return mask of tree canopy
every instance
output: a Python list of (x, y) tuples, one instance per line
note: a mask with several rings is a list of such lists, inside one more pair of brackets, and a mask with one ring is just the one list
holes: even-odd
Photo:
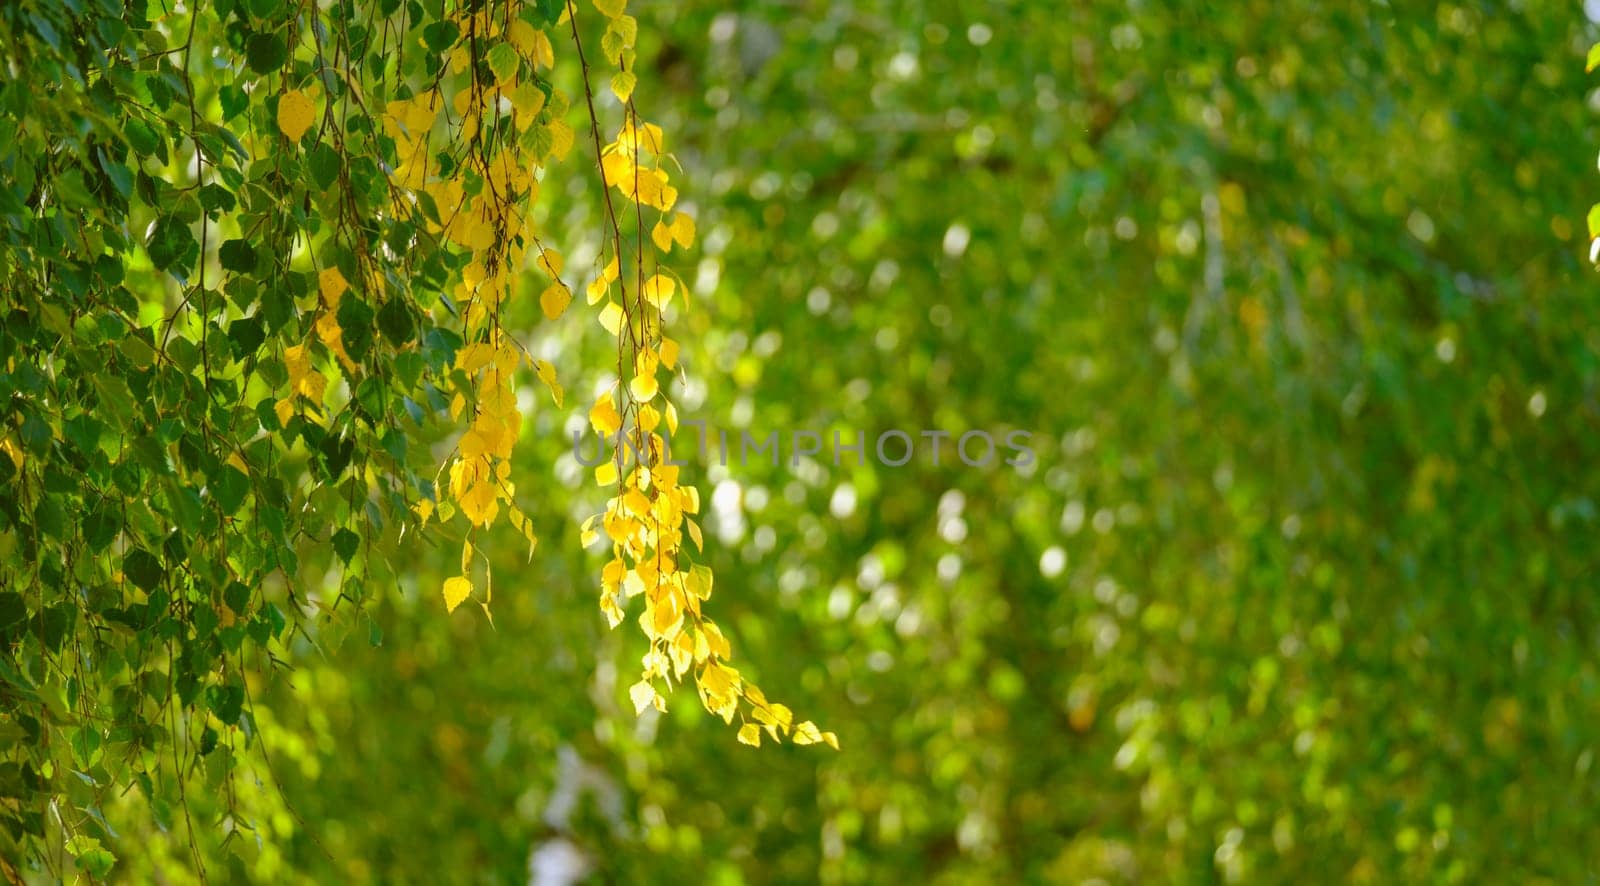
[[(1600, 327), (1592, 280), (1595, 24), (1547, 1), (1352, 10), (1317, 4), (674, 3), (611, 0), (17, 0), (0, 16), (0, 869), (10, 881), (530, 880), (555, 857), (603, 882), (1574, 879), (1592, 876), (1600, 690), (1594, 550)], [(969, 459), (971, 439), (997, 444), (996, 458)]]

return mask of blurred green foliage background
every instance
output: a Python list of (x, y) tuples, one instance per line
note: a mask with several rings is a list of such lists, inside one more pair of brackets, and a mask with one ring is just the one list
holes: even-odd
[[(1579, 881), (1594, 877), (1600, 705), (1596, 554), (1600, 328), (1583, 224), (1599, 136), (1582, 58), (1597, 29), (1573, 3), (1335, 4), (855, 2), (641, 3), (640, 110), (665, 128), (703, 244), (679, 269), (694, 285), (693, 309), (676, 317), (689, 382), (674, 387), (685, 416), (731, 432), (1031, 431), (1038, 461), (1029, 469), (932, 464), (925, 447), (908, 466), (762, 463), (698, 465), (720, 613), (744, 672), (841, 739), (843, 750), (744, 746), (682, 692), (666, 715), (635, 718), (624, 691), (644, 646), (632, 630), (608, 632), (595, 606), (599, 555), (580, 550), (575, 523), (603, 501), (569, 454), (582, 409), (538, 406), (525, 429), (516, 482), (543, 539), (530, 564), (510, 535), (495, 544), (494, 627), (473, 610), (444, 617), (437, 593), (460, 548), (448, 539), (403, 539), (369, 580), (376, 602), (251, 688), (270, 761), (239, 801), (259, 830), (200, 847), (214, 869), (271, 881), (529, 881), (564, 847), (598, 882)], [(183, 826), (133, 793), (108, 808), (124, 876), (184, 879), (190, 851)], [(532, 281), (521, 321), (533, 348), (587, 354), (572, 400), (605, 381), (604, 333), (581, 316), (539, 323)], [(576, 265), (597, 247), (599, 190), (590, 174), (544, 202)], [(191, 792), (199, 821), (215, 798)]]

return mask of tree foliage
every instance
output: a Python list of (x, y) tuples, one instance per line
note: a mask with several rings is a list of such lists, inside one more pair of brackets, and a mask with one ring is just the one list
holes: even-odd
[[(8, 76), (0, 91), (11, 132), (0, 148), (0, 267), (7, 277), (0, 351), (8, 402), (0, 460), (11, 492), (0, 507), (3, 726), (10, 738), (0, 770), (10, 855), (55, 861), (48, 847), (64, 846), (78, 868), (97, 878), (111, 869), (104, 798), (137, 789), (167, 826), (194, 769), (227, 798), (227, 834), (255, 828), (231, 802), (238, 760), (259, 737), (248, 674), (287, 665), (298, 637), (313, 647), (343, 608), (345, 625), (391, 579), (374, 559), (433, 524), (461, 545), (460, 572), (440, 583), (447, 611), (474, 597), (488, 614), (493, 583), (478, 540), (502, 518), (534, 551), (534, 522), (521, 508), (511, 461), (529, 403), (517, 396), (518, 373), (536, 376), (558, 409), (565, 398), (553, 360), (536, 358), (518, 336), (531, 312), (514, 303), (533, 279), (543, 288), (531, 301), (552, 322), (569, 308), (575, 276), (589, 277), (588, 302), (616, 345), (616, 377), (590, 411), (596, 429), (627, 439), (639, 458), (603, 464), (595, 479), (617, 490), (595, 519), (615, 554), (603, 571), (599, 605), (614, 627), (635, 595), (649, 647), (634, 703), (663, 710), (669, 684), (693, 679), (706, 706), (731, 722), (741, 707), (773, 739), (838, 742), (765, 697), (729, 664), (730, 644), (701, 608), (713, 580), (685, 546), (699, 536), (697, 491), (661, 462), (658, 424), (678, 421), (657, 376), (676, 369), (678, 345), (664, 333), (678, 279), (661, 258), (694, 245), (694, 219), (678, 207), (662, 128), (642, 120), (632, 100), (638, 23), (614, 0), (580, 11), (573, 2), (218, 2), (176, 5), (20, 3), (0, 12)], [(557, 43), (571, 47), (609, 227), (587, 270), (568, 268), (534, 209), (578, 141), (569, 96), (554, 75)], [(602, 121), (591, 90), (583, 29), (617, 99), (617, 123)], [(446, 445), (428, 445), (458, 422), (466, 430)]]
[[(568, 846), (602, 882), (995, 882), (1581, 880), (1590, 876), (1600, 675), (1593, 593), (1600, 324), (1592, 293), (1593, 78), (1595, 28), (1566, 3), (1386, 5), (862, 2), (487, 4), (481, 17), (435, 2), (112, 4), (22, 2), (0, 8), (0, 171), (0, 392), (0, 633), (0, 855), (24, 875), (144, 880), (525, 880), (544, 849)], [(730, 434), (910, 432), (1032, 431), (1037, 464), (980, 469), (946, 458), (700, 461), (677, 474), (577, 462), (570, 436), (641, 428), (621, 450), (655, 451), (662, 429), (695, 421)], [(752, 678), (837, 732), (841, 754), (738, 746), (774, 732), (828, 741), (750, 688)], [(678, 679), (696, 679), (703, 704), (656, 705)], [(714, 575), (719, 630), (700, 620)]]

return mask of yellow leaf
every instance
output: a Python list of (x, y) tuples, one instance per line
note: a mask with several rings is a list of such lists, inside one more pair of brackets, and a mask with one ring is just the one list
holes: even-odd
[(461, 571), (464, 573), (469, 569), (473, 550), (470, 538), (464, 541), (463, 549), (461, 553), (460, 566)]
[(594, 0), (594, 4), (597, 10), (610, 19), (614, 19), (623, 14), (626, 6), (626, 0)]
[(797, 724), (794, 728), (793, 740), (795, 744), (807, 745), (824, 741), (821, 732), (813, 722), (808, 720)]
[(622, 420), (613, 403), (611, 395), (607, 393), (600, 398), (590, 410), (589, 417), (591, 424), (597, 432), (603, 436), (614, 434), (620, 429)]
[(615, 33), (621, 41), (624, 48), (632, 48), (637, 38), (637, 21), (633, 16), (621, 15), (613, 20), (607, 28), (607, 33)]
[(349, 288), (349, 284), (337, 267), (328, 267), (319, 273), (319, 290), (324, 301), (330, 307), (336, 307), (343, 293)]
[(557, 281), (544, 290), (540, 297), (541, 308), (548, 319), (554, 320), (560, 317), (572, 300), (571, 293), (564, 284)]
[(516, 114), (516, 124), (519, 131), (527, 130), (545, 104), (545, 96), (543, 91), (531, 83), (525, 83), (510, 91), (510, 99)]
[(554, 66), (554, 58), (553, 47), (548, 38), (542, 30), (535, 33), (532, 61), (549, 69)]
[(558, 407), (562, 405), (564, 397), (564, 391), (558, 380), (554, 366), (547, 361), (534, 359), (532, 362), (537, 376), (547, 387), (550, 391), (553, 399)]
[(322, 404), (327, 386), (327, 379), (321, 372), (313, 371), (305, 376), (297, 386), (297, 391), (315, 404)]
[(462, 511), (474, 525), (486, 526), (494, 520), (499, 508), (495, 487), (492, 482), (484, 481), (473, 486), (459, 499)]
[(292, 397), (286, 397), (278, 401), (275, 405), (274, 409), (280, 425), (286, 425), (294, 413), (294, 405)]
[(684, 248), (689, 248), (693, 243), (696, 231), (694, 218), (685, 212), (680, 212), (675, 215), (671, 224), (671, 238)]
[(612, 461), (608, 461), (598, 466), (595, 470), (595, 477), (597, 485), (604, 487), (613, 485), (617, 482), (618, 476), (618, 472), (617, 465)]
[(737, 736), (739, 742), (752, 746), (759, 747), (761, 740), (761, 734), (759, 726), (753, 723), (747, 723), (739, 729)]
[(472, 591), (471, 581), (465, 577), (453, 577), (444, 582), (443, 593), (448, 612), (452, 612), (469, 597)]
[(485, 342), (477, 342), (465, 346), (457, 352), (457, 367), (470, 375), (477, 372), (495, 359), (495, 349), (489, 344)]
[(277, 113), (277, 121), (280, 131), (292, 141), (298, 142), (314, 122), (316, 111), (314, 103), (301, 90), (291, 90), (280, 96)]
[(669, 338), (663, 338), (660, 344), (659, 349), (661, 363), (670, 369), (676, 366), (679, 355), (679, 346), (677, 342)]
[(630, 383), (630, 391), (635, 399), (641, 403), (650, 401), (658, 393), (659, 387), (658, 383), (653, 375), (638, 375)]
[(615, 302), (607, 304), (600, 313), (599, 320), (602, 326), (612, 335), (619, 335), (624, 318), (623, 311)]
[(558, 161), (562, 160), (570, 151), (574, 144), (575, 134), (571, 126), (563, 120), (557, 119), (547, 124), (547, 129), (552, 140), (551, 155)]
[(670, 301), (676, 289), (676, 282), (663, 274), (656, 274), (644, 282), (642, 290), (645, 298), (659, 308), (665, 307)]
[(537, 261), (537, 265), (552, 277), (558, 277), (564, 267), (564, 259), (560, 252), (554, 249), (545, 249), (540, 252)]
[(655, 702), (657, 695), (656, 690), (647, 682), (641, 681), (632, 685), (629, 690), (630, 698), (634, 705), (637, 715), (642, 713), (645, 708), (649, 707)]
[(637, 78), (631, 71), (619, 71), (611, 78), (611, 88), (620, 101), (624, 103), (628, 102), (637, 82)]
[(665, 222), (658, 220), (651, 230), (651, 239), (655, 246), (664, 253), (670, 253), (673, 241), (671, 229)]

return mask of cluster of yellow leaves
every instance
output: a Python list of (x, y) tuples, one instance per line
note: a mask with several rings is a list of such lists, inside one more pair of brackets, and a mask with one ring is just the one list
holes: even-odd
[[(602, 570), (599, 606), (613, 628), (625, 619), (624, 609), (636, 597), (643, 601), (638, 623), (649, 642), (639, 679), (628, 691), (637, 712), (666, 709), (666, 693), (674, 683), (693, 678), (703, 707), (730, 723), (740, 716), (739, 741), (759, 746), (763, 730), (776, 742), (787, 738), (799, 744), (825, 743), (837, 749), (838, 738), (809, 721), (796, 722), (788, 706), (768, 701), (760, 689), (728, 663), (732, 653), (726, 636), (701, 607), (711, 594), (715, 576), (706, 565), (693, 563), (686, 540), (698, 551), (703, 547), (698, 489), (680, 482), (679, 466), (668, 463), (661, 425), (675, 434), (679, 417), (657, 375), (677, 368), (679, 346), (663, 334), (663, 313), (681, 287), (687, 303), (688, 290), (668, 272), (658, 271), (659, 255), (644, 255), (653, 245), (660, 254), (693, 246), (695, 223), (687, 213), (672, 211), (678, 198), (662, 165), (667, 155), (661, 127), (638, 120), (625, 90), (612, 83), (626, 107), (626, 123), (614, 142), (600, 151), (606, 184), (621, 193), (640, 220), (648, 208), (655, 217), (649, 245), (640, 243), (631, 295), (614, 256), (587, 289), (589, 304), (605, 303), (597, 319), (618, 340), (619, 352), (630, 356), (631, 374), (595, 400), (588, 417), (598, 435), (616, 440), (615, 458), (595, 468), (596, 484), (614, 491), (603, 512), (587, 519), (582, 528), (585, 547), (605, 536), (613, 554)], [(596, 0), (596, 6), (611, 19), (613, 30), (622, 19), (623, 0)]]
[(633, 70), (636, 57), (635, 44), (637, 36), (637, 22), (635, 18), (625, 13), (626, 0), (594, 0), (595, 7), (607, 20), (607, 27), (601, 40), (601, 51), (608, 63), (614, 63), (618, 68), (611, 77), (611, 89), (621, 102), (628, 103), (637, 84), (637, 78)]
[[(545, 76), (556, 61), (549, 35), (521, 18), (520, 3), (457, 12), (460, 39), (445, 54), (448, 74), (427, 91), (386, 104), (382, 125), (396, 144), (397, 164), (392, 177), (400, 200), (425, 200), (431, 233), (470, 256), (449, 291), (461, 319), (464, 342), (454, 366), (466, 380), (451, 402), (452, 419), (470, 413), (470, 424), (447, 463), (449, 499), (436, 508), (442, 520), (460, 511), (473, 530), (490, 526), (503, 511), (529, 543), (530, 556), (536, 541), (531, 522), (514, 504), (509, 462), (523, 421), (515, 390), (515, 371), (525, 361), (560, 405), (564, 394), (551, 364), (528, 356), (501, 327), (500, 310), (529, 258), (554, 281), (540, 299), (546, 314), (558, 317), (571, 295), (560, 279), (562, 256), (541, 244), (530, 210), (539, 193), (539, 172), (547, 164), (560, 161), (572, 148), (576, 134), (563, 119), (569, 100)], [(462, 575), (447, 580), (442, 592), (449, 612), (472, 595), (470, 535), (462, 557)], [(418, 513), (424, 523), (436, 511), (433, 503), (418, 503)], [(441, 152), (457, 158), (449, 171), (441, 167)]]

